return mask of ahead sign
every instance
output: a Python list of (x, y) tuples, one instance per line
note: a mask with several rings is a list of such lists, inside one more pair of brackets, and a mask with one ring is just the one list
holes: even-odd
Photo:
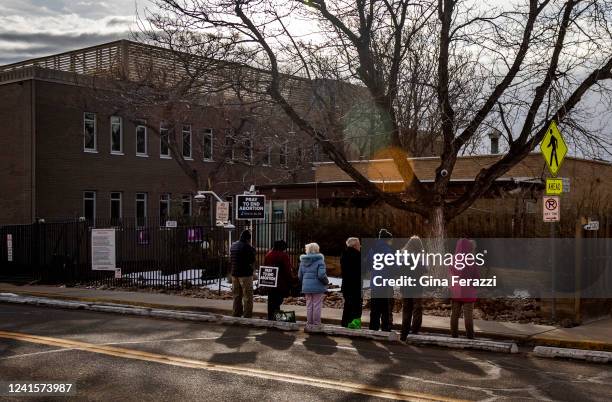
[(556, 222), (560, 221), (560, 198), (557, 196), (543, 196), (543, 222)]
[(265, 219), (265, 195), (252, 195), (245, 194), (236, 196), (236, 220), (261, 220)]

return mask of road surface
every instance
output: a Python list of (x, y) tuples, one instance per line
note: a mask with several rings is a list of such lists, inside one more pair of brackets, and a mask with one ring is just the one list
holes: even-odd
[(510, 355), (408, 346), (370, 341), (222, 325), (135, 317), (85, 311), (73, 311), (30, 306), (0, 304), (0, 381), (59, 381), (75, 383), (76, 391), (73, 400), (123, 400), (300, 401), (418, 400), (529, 400), (608, 401), (612, 393), (612, 370), (606, 365), (541, 359), (524, 355)]

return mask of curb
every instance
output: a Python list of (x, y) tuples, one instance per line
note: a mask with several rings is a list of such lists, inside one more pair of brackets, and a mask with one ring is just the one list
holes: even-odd
[[(168, 319), (218, 323), (224, 325), (238, 325), (262, 328), (271, 328), (284, 331), (298, 331), (304, 323), (297, 323), (270, 321), (256, 318), (235, 317), (204, 313), (149, 308), (117, 304), (91, 303), (76, 301), (57, 300), (30, 296), (25, 297), (14, 294), (0, 294), (0, 302), (19, 304), (26, 304), (67, 309), (80, 309), (92, 311)], [(470, 349), (506, 353), (516, 353), (518, 349), (516, 343), (461, 339), (430, 335), (411, 335), (408, 339), (408, 343), (419, 345), (429, 345), (463, 349)], [(395, 331), (385, 332), (366, 329), (355, 330), (333, 325), (324, 324), (316, 328), (306, 327), (304, 332), (311, 333), (319, 333), (328, 335), (370, 339), (380, 341), (399, 343), (399, 334)]]
[(597, 363), (612, 363), (612, 352), (577, 349), (540, 346), (536, 346), (533, 351), (535, 356), (547, 358), (562, 358), (582, 360)]
[(504, 342), (487, 340), (471, 339), (457, 338), (426, 335), (411, 335), (409, 334), (406, 339), (406, 343), (416, 345), (428, 345), (439, 346), (458, 349), (470, 349), (513, 354), (518, 353), (518, 345), (514, 342)]
[(338, 336), (364, 338), (382, 341), (399, 342), (399, 334), (394, 331), (384, 332), (386, 331), (377, 331), (366, 329), (351, 329), (338, 326), (334, 326), (327, 324), (323, 324), (317, 327), (310, 327), (306, 326), (304, 330), (307, 333), (319, 333)]
[[(3, 293), (0, 289), (0, 297), (4, 294), (11, 294), (18, 295), (24, 298), (43, 297), (57, 301), (68, 301), (80, 303), (81, 307), (62, 307), (66, 308), (82, 308), (86, 305), (94, 304), (107, 306), (112, 305), (125, 307), (130, 306), (165, 312), (172, 311), (198, 315), (211, 315), (226, 316), (230, 310), (213, 307), (204, 308), (194, 307), (187, 307), (178, 305), (156, 304), (126, 301), (117, 299), (105, 299), (67, 296), (42, 292), (19, 292)], [(563, 348), (570, 348), (592, 350), (612, 351), (612, 342), (564, 340), (553, 338), (546, 338), (543, 334), (531, 335), (506, 335), (498, 333), (484, 332), (475, 333), (480, 338), (486, 338), (506, 342), (510, 341), (523, 346), (547, 346)], [(444, 339), (449, 339), (447, 330), (424, 326), (421, 331), (433, 334), (441, 334)], [(340, 326), (341, 320), (333, 318), (323, 318), (323, 324)], [(155, 313), (161, 318), (170, 318), (164, 313)], [(286, 328), (277, 324), (271, 327), (283, 330)], [(400, 325), (394, 324), (392, 329), (399, 330)], [(297, 320), (306, 320), (303, 316), (297, 315)], [(224, 322), (228, 324), (235, 318), (230, 316), (231, 320)], [(263, 318), (260, 322), (270, 323)], [(298, 330), (292, 328), (288, 328), (285, 330)], [(246, 325), (237, 321), (237, 324)]]

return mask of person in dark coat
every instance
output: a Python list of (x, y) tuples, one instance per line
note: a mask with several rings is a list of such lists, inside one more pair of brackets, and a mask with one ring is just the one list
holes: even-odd
[(251, 234), (247, 229), (241, 233), (239, 240), (233, 243), (230, 248), (232, 285), (233, 301), (233, 316), (250, 318), (252, 316), (253, 302), (253, 265), (256, 253), (254, 248), (251, 245)]
[[(417, 334), (420, 330), (422, 325), (423, 307), (422, 301), (423, 293), (422, 287), (418, 286), (419, 280), (426, 272), (426, 267), (422, 263), (410, 270), (409, 276), (415, 279), (416, 287), (402, 287), (402, 322), (400, 338), (404, 342), (407, 338), (408, 333)], [(403, 248), (411, 254), (418, 254), (424, 251), (424, 247), (421, 239), (417, 236), (412, 236)]]
[(361, 319), (362, 311), (362, 289), (361, 266), (361, 245), (358, 238), (352, 237), (347, 239), (346, 244), (346, 248), (343, 252), (340, 259), (342, 282), (341, 289), (344, 299), (344, 305), (341, 323), (342, 327), (347, 327), (355, 319)]
[(291, 288), (297, 279), (294, 274), (288, 253), (286, 252), (287, 244), (284, 240), (274, 241), (273, 248), (266, 255), (264, 259), (264, 266), (270, 266), (279, 268), (276, 288), (268, 288), (267, 297), (268, 295), (268, 320), (274, 320), (275, 313), (279, 311), (284, 299), (289, 296)]
[[(390, 331), (392, 323), (391, 319), (392, 311), (390, 307), (393, 296), (393, 289), (385, 288), (380, 288), (376, 289), (372, 288), (372, 294), (370, 304), (370, 317), (369, 330), (375, 330)], [(379, 233), (379, 238), (376, 242), (373, 248), (369, 253), (367, 258), (370, 270), (373, 265), (373, 255), (379, 253), (386, 254), (390, 253), (393, 254), (393, 250), (390, 245), (390, 241), (393, 235), (385, 229), (381, 229)], [(382, 271), (383, 276), (389, 276), (392, 267), (388, 267)]]

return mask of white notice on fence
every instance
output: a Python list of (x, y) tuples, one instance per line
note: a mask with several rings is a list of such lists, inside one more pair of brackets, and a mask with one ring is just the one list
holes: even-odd
[(13, 260), (13, 241), (12, 234), (7, 234), (6, 240), (7, 248), (7, 258), (8, 262), (12, 262)]
[(116, 252), (115, 229), (92, 229), (91, 238), (91, 246), (92, 270), (116, 270)]

